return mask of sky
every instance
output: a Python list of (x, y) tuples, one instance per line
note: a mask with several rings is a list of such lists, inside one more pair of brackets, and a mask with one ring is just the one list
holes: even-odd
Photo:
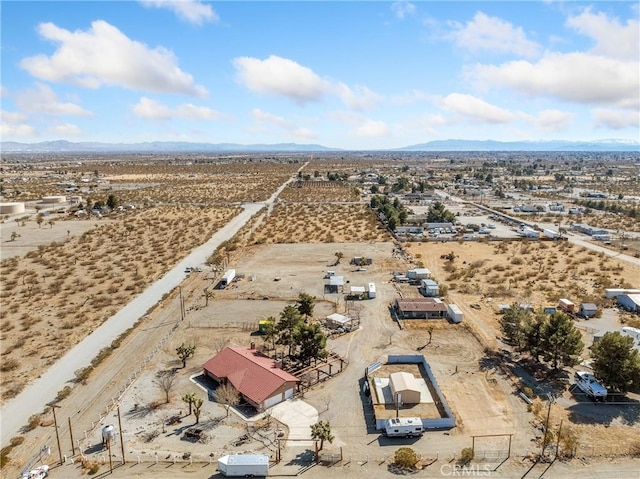
[(0, 1), (1, 36), (0, 135), (2, 141), (36, 142), (54, 140), (130, 143), (160, 141), (255, 144), (296, 143), (359, 150), (399, 148), (436, 140), (457, 139), (506, 141), (640, 139), (640, 2), (518, 1), (268, 1), (131, 0), (127, 1)]

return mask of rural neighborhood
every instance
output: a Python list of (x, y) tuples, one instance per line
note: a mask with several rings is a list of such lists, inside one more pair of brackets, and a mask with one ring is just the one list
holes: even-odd
[(301, 153), (144, 155), (4, 155), (1, 186), (1, 419), (3, 477), (281, 477), (394, 477), (408, 473), (419, 476), (568, 477), (594, 471), (605, 477), (633, 477), (640, 454), (640, 170), (637, 153), (411, 153), (305, 155)]

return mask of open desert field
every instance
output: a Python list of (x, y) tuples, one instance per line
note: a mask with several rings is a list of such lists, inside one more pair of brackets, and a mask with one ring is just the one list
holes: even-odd
[[(499, 304), (528, 303), (535, 307), (556, 306), (559, 298), (567, 298), (577, 304), (581, 302), (593, 302), (602, 307), (605, 303), (602, 289), (614, 287), (638, 287), (640, 268), (574, 245), (568, 242), (494, 241), (496, 242), (404, 243), (416, 262), (430, 269), (435, 280), (446, 287), (448, 301), (456, 303), (467, 315), (477, 316), (483, 320), (477, 324), (490, 345), (495, 345), (495, 339), (500, 336), (497, 312)], [(456, 255), (454, 261), (440, 258), (452, 252)], [(478, 304), (480, 309), (471, 309), (470, 304)]]
[[(121, 219), (87, 220), (88, 229), (76, 236), (70, 233), (83, 231), (77, 227), (85, 220), (61, 221), (52, 227), (37, 227), (34, 222), (17, 228), (21, 236), (10, 243), (15, 247), (30, 245), (32, 249), (23, 256), (14, 256), (3, 260), (0, 266), (2, 275), (2, 313), (0, 324), (2, 346), (2, 400), (13, 397), (30, 381), (98, 326), (165, 273), (195, 247), (206, 240), (240, 210), (234, 207), (166, 206), (129, 213)], [(10, 241), (10, 228), (2, 227), (2, 242)], [(54, 242), (53, 227), (62, 239)]]

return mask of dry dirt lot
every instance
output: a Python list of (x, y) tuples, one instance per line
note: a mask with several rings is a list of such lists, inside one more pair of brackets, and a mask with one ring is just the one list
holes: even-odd
[[(2, 228), (3, 245), (11, 235), (11, 228), (18, 229), (20, 237), (11, 242), (29, 252), (21, 256), (13, 256), (2, 260), (0, 267), (2, 275), (2, 311), (0, 317), (0, 340), (2, 344), (2, 401), (14, 396), (29, 382), (83, 338), (169, 270), (180, 259), (214, 233), (239, 211), (234, 207), (167, 206), (142, 210), (101, 220), (73, 220), (56, 222), (51, 229), (47, 225), (40, 228), (33, 221), (18, 227), (11, 223)], [(61, 234), (65, 237), (60, 241), (52, 241)], [(86, 222), (91, 228), (79, 227)]]
[[(421, 352), (426, 355), (444, 393), (458, 419), (458, 426), (445, 436), (440, 432), (430, 433), (412, 445), (424, 455), (432, 455), (434, 450), (451, 456), (467, 445), (470, 435), (493, 432), (515, 433), (514, 445), (525, 448), (536, 433), (528, 424), (529, 415), (522, 400), (513, 397), (511, 383), (482, 362), (482, 346), (463, 326), (437, 322), (430, 345), (422, 322), (409, 323), (402, 331), (391, 321), (387, 307), (397, 294), (390, 272), (409, 266), (393, 254), (394, 245), (390, 243), (360, 244), (280, 245), (260, 245), (249, 249), (234, 265), (238, 272), (248, 272), (243, 279), (227, 289), (218, 291), (208, 306), (200, 293), (210, 281), (206, 272), (191, 276), (182, 293), (188, 295), (187, 316), (172, 337), (161, 347), (153, 361), (146, 366), (122, 398), (121, 411), (127, 461), (154, 463), (157, 451), (159, 462), (188, 462), (189, 455), (196, 462), (207, 462), (210, 454), (215, 457), (233, 451), (261, 451), (273, 454), (275, 447), (271, 440), (277, 428), (286, 429), (275, 423), (256, 433), (251, 440), (239, 446), (233, 446), (233, 442), (246, 433), (244, 422), (235, 413), (226, 418), (224, 408), (212, 401), (206, 400), (201, 420), (207, 437), (201, 444), (182, 439), (184, 430), (194, 423), (194, 417), (187, 415), (187, 406), (179, 398), (191, 391), (207, 399), (205, 392), (188, 379), (201, 371), (201, 365), (225, 345), (248, 345), (252, 341), (261, 344), (260, 337), (254, 335), (258, 319), (277, 314), (302, 291), (316, 295), (319, 301), (315, 316), (319, 318), (336, 310), (333, 298), (338, 299), (343, 295), (329, 295), (321, 302), (325, 270), (330, 267), (353, 281), (374, 282), (378, 285), (378, 298), (349, 305), (339, 299), (337, 306), (339, 312), (345, 312), (344, 307), (357, 308), (361, 318), (361, 329), (329, 341), (328, 348), (347, 358), (349, 366), (341, 374), (305, 393), (304, 399), (316, 407), (322, 420), (330, 420), (336, 438), (330, 451), (341, 445), (344, 454), (360, 457), (381, 456), (398, 447), (398, 443), (381, 437), (371, 426), (371, 413), (359, 390), (365, 366), (390, 354)], [(178, 379), (169, 404), (165, 404), (162, 391), (154, 382), (158, 371), (178, 367)], [(177, 344), (196, 340), (198, 345), (196, 357), (189, 361), (186, 369), (181, 369), (174, 352)], [(94, 461), (103, 461), (106, 453), (98, 447), (98, 426), (83, 445)], [(371, 257), (374, 263), (365, 272), (357, 272), (347, 261), (352, 255)], [(339, 266), (330, 266), (335, 260), (334, 253), (338, 245), (346, 256)], [(173, 422), (168, 426), (162, 427), (163, 420)], [(117, 421), (111, 412), (110, 422)], [(253, 272), (255, 281), (248, 279)]]

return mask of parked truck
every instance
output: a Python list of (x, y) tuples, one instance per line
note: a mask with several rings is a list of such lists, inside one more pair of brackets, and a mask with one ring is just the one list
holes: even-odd
[(575, 311), (575, 304), (568, 299), (564, 298), (560, 298), (558, 304), (558, 309), (559, 309), (567, 313), (574, 313)]
[(226, 455), (218, 459), (218, 469), (223, 476), (227, 477), (267, 477), (269, 468), (269, 456), (261, 454), (238, 454), (234, 455)]
[(410, 417), (406, 418), (393, 418), (388, 420), (385, 425), (385, 435), (389, 437), (413, 437), (422, 436), (424, 429), (423, 424), (421, 419), (417, 417)]

